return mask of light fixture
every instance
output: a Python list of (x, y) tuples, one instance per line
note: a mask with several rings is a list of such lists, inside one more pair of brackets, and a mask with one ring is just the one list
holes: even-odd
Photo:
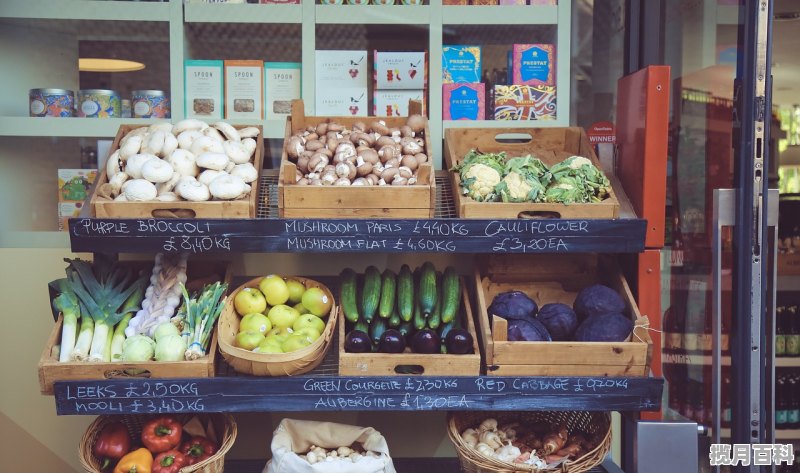
[(144, 64), (140, 62), (126, 60), (102, 58), (79, 58), (79, 71), (84, 72), (128, 72), (141, 70), (145, 68)]

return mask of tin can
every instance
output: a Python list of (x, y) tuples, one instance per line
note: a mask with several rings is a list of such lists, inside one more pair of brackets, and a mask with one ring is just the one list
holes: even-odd
[(88, 89), (78, 91), (78, 104), (77, 109), (79, 117), (98, 118), (121, 118), (121, 101), (120, 96), (116, 91), (101, 89)]
[(121, 101), (122, 113), (122, 118), (132, 118), (132, 112), (131, 101), (127, 99), (122, 99)]
[(171, 118), (170, 101), (165, 92), (160, 90), (136, 90), (132, 92), (132, 112), (134, 118)]
[(74, 95), (73, 91), (64, 89), (31, 89), (29, 92), (29, 112), (31, 117), (69, 117), (73, 116), (74, 100)]

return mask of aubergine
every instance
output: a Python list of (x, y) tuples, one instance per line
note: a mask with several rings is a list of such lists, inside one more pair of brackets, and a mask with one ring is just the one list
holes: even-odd
[(399, 330), (393, 329), (387, 329), (381, 336), (378, 345), (378, 351), (382, 353), (402, 353), (405, 349), (406, 345), (405, 338), (400, 332)]
[(465, 354), (473, 352), (473, 345), (474, 339), (468, 330), (460, 328), (452, 328), (447, 334), (444, 342), (447, 352), (451, 354)]
[(360, 330), (352, 330), (346, 335), (345, 346), (345, 351), (349, 353), (364, 353), (372, 351), (372, 341), (367, 333)]
[(438, 335), (434, 330), (428, 329), (424, 329), (419, 331), (413, 336), (411, 344), (412, 351), (416, 353), (427, 354), (440, 353), (440, 339)]

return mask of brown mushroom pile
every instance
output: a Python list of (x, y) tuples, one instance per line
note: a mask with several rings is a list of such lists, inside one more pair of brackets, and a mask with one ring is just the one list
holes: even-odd
[(411, 115), (404, 126), (390, 129), (383, 120), (377, 120), (368, 125), (362, 122), (353, 123), (352, 130), (334, 122), (321, 123), (296, 133), (286, 141), (285, 146), (288, 158), (297, 165), (296, 183), (300, 185), (370, 186), (375, 185), (413, 185), (417, 183), (417, 173), (420, 166), (429, 160), (425, 147), (424, 132), (427, 119), (420, 115)]

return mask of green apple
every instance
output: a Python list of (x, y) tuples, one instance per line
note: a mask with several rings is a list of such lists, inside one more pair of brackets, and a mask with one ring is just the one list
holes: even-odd
[(308, 336), (302, 335), (292, 335), (286, 339), (281, 346), (284, 352), (292, 352), (311, 345), (312, 341)]
[(292, 326), (295, 332), (304, 328), (309, 327), (313, 328), (321, 334), (325, 329), (326, 323), (320, 318), (312, 314), (301, 314)]
[(264, 335), (259, 332), (245, 331), (237, 334), (235, 339), (235, 343), (237, 347), (242, 348), (246, 350), (252, 350), (265, 340)]
[(311, 327), (304, 327), (294, 331), (294, 335), (301, 335), (306, 336), (313, 342), (321, 336), (321, 332), (316, 329), (317, 328)]
[(274, 327), (292, 327), (295, 321), (299, 318), (300, 314), (297, 310), (289, 306), (280, 304), (271, 308), (268, 314), (268, 317)]
[(299, 302), (292, 307), (297, 310), (301, 315), (304, 314), (310, 314), (309, 310), (301, 303), (303, 302)]
[(268, 337), (271, 336), (278, 336), (287, 337), (295, 332), (293, 330), (291, 327), (274, 327), (264, 335)]
[(272, 324), (266, 315), (259, 313), (250, 313), (243, 316), (240, 322), (239, 329), (240, 332), (250, 331), (257, 332), (264, 334), (272, 329)]
[(258, 346), (255, 351), (259, 353), (283, 353), (281, 346), (283, 340), (279, 341), (273, 338), (271, 339), (268, 337), (262, 342)]
[(259, 288), (266, 298), (266, 302), (271, 306), (274, 306), (284, 304), (289, 300), (289, 289), (286, 282), (279, 276), (274, 275), (270, 275), (263, 278), (259, 284)]
[(315, 287), (307, 289), (303, 294), (302, 299), (302, 304), (308, 309), (310, 313), (320, 317), (324, 317), (328, 315), (331, 309), (332, 301), (322, 289)]
[(269, 343), (280, 347), (283, 343), (285, 341), (289, 338), (289, 335), (267, 335), (269, 336), (265, 337), (265, 341)]
[(254, 313), (262, 313), (266, 310), (267, 302), (263, 294), (257, 288), (244, 288), (237, 293), (234, 299), (234, 308), (239, 315)]
[(288, 303), (292, 304), (296, 304), (300, 302), (302, 298), (302, 296), (306, 289), (303, 283), (295, 279), (287, 279), (286, 282), (289, 292)]

